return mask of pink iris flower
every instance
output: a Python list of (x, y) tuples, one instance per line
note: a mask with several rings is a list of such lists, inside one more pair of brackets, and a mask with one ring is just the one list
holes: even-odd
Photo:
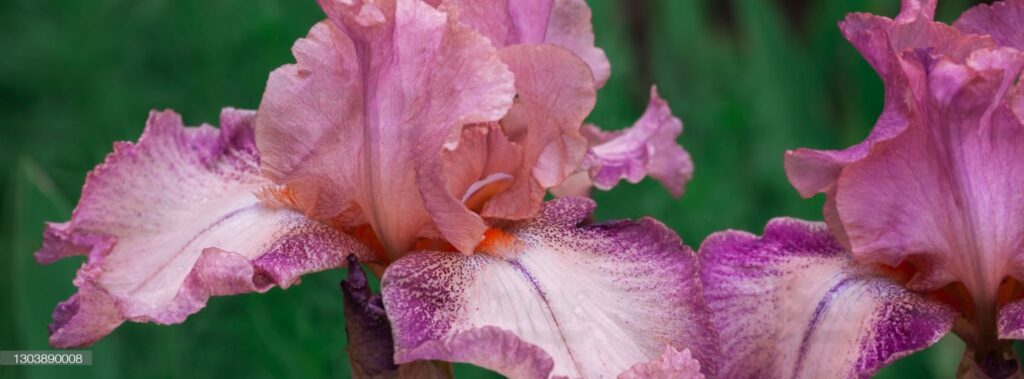
[[(68, 222), (48, 225), (37, 260), (45, 264), (69, 255), (87, 256), (74, 281), (79, 291), (55, 309), (49, 343), (59, 347), (88, 346), (110, 333), (124, 321), (177, 324), (204, 307), (210, 297), (289, 287), (307, 273), (345, 266), (352, 268), (344, 289), (352, 365), (359, 375), (443, 375), (445, 369), (434, 361), (470, 362), (512, 377), (697, 377), (715, 374), (718, 345), (697, 273), (696, 258), (672, 231), (653, 219), (589, 223), (594, 201), (576, 196), (544, 202), (546, 193), (582, 194), (592, 186), (607, 190), (623, 179), (636, 183), (647, 174), (663, 182), (669, 191), (680, 196), (693, 170), (687, 153), (675, 143), (683, 126), (653, 89), (648, 109), (631, 129), (607, 134), (582, 123), (595, 105), (596, 91), (611, 75), (604, 51), (595, 47), (589, 9), (583, 0), (321, 0), (326, 17), (292, 47), (296, 62), (272, 71), (258, 111), (224, 109), (219, 126), (185, 127), (177, 113), (153, 112), (138, 143), (117, 143), (113, 153), (87, 176), (80, 201)], [(371, 295), (356, 261), (366, 263), (382, 275), (382, 296)]]
[(1002, 378), (1019, 374), (1011, 341), (1024, 338), (1024, 177), (1024, 90), (1019, 82), (1024, 61), (1024, 0), (1011, 0), (969, 9), (952, 26), (933, 21), (936, 0), (905, 0), (896, 19), (866, 14), (851, 14), (839, 25), (844, 35), (880, 75), (885, 84), (885, 107), (869, 137), (861, 143), (841, 151), (799, 149), (786, 153), (785, 162), (790, 181), (803, 196), (826, 193), (825, 224), (780, 218), (769, 222), (762, 237), (732, 230), (709, 236), (700, 249), (702, 280), (727, 359), (718, 366), (723, 377), (807, 378), (868, 377), (887, 364), (928, 346), (951, 331), (966, 342), (967, 348), (960, 366), (960, 376)]

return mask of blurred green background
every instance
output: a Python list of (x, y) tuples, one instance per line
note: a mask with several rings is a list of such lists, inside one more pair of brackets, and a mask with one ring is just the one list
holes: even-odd
[[(221, 106), (256, 108), (269, 70), (293, 61), (288, 47), (323, 16), (313, 0), (4, 0), (0, 5), (0, 166), (4, 170), (0, 178), (0, 241), (5, 260), (0, 265), (0, 350), (46, 349), (47, 326), (54, 305), (75, 292), (71, 280), (81, 261), (70, 259), (45, 267), (35, 264), (31, 254), (39, 246), (44, 221), (66, 221), (78, 197), (86, 172), (103, 159), (115, 140), (136, 140), (150, 109), (174, 108), (191, 124), (216, 121)], [(644, 109), (650, 84), (655, 83), (687, 126), (681, 141), (694, 157), (696, 173), (683, 199), (673, 199), (652, 181), (597, 194), (599, 219), (652, 216), (669, 224), (694, 248), (711, 232), (731, 228), (759, 231), (767, 220), (778, 215), (820, 220), (821, 197), (803, 201), (789, 185), (782, 169), (782, 152), (795, 147), (841, 148), (862, 140), (882, 108), (882, 82), (839, 33), (836, 23), (848, 12), (862, 11), (895, 16), (899, 0), (707, 0), (666, 0), (634, 1), (596, 0), (592, 2), (598, 45), (605, 49), (613, 65), (613, 77), (602, 91), (591, 121), (608, 129), (628, 126)], [(126, 324), (92, 347), (95, 363), (90, 367), (54, 368), (0, 367), (0, 377), (148, 377), (344, 378), (349, 376), (338, 282), (345, 274), (340, 270), (308, 276), (300, 286), (264, 294), (212, 299), (208, 307), (181, 325)], [(885, 369), (878, 377), (953, 377), (963, 345), (954, 337)], [(940, 4), (938, 19), (950, 22), (973, 2), (948, 0)], [(456, 368), (458, 377), (497, 377), (485, 371), (464, 365)]]

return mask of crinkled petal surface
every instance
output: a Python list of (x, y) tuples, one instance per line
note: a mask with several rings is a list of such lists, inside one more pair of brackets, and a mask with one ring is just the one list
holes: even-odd
[[(862, 143), (841, 152), (802, 150), (787, 153), (787, 172), (795, 187), (805, 196), (826, 192), (826, 220), (839, 241), (861, 262), (890, 265), (910, 264), (916, 272), (907, 285), (916, 291), (934, 291), (957, 281), (965, 286), (974, 304), (969, 316), (975, 324), (994, 325), (999, 287), (1006, 277), (1024, 278), (1024, 207), (1018, 192), (1024, 184), (1024, 130), (1017, 104), (1022, 102), (1019, 88), (1013, 88), (1024, 66), (1024, 54), (1011, 47), (999, 47), (996, 42), (1012, 46), (1015, 40), (1000, 23), (1014, 18), (1020, 2), (983, 6), (967, 12), (957, 26), (970, 32), (992, 32), (992, 36), (969, 34), (931, 20), (935, 1), (907, 1), (896, 20), (861, 14), (852, 15), (841, 25), (844, 33), (882, 77), (886, 87), (886, 107), (870, 136)], [(991, 11), (1001, 9), (998, 16)]]
[(675, 378), (676, 379), (702, 379), (705, 377), (700, 370), (700, 362), (693, 358), (689, 350), (685, 349), (681, 351), (669, 346), (661, 356), (655, 361), (637, 364), (618, 376), (619, 379)]
[(905, 289), (900, 283), (858, 265), (831, 236), (824, 224), (790, 219), (774, 219), (766, 226), (763, 238), (735, 230), (715, 233), (702, 244), (699, 254), (705, 295), (721, 339), (723, 356), (719, 369), (719, 376), (729, 378), (822, 378), (868, 377), (895, 360), (926, 347), (937, 341), (952, 328), (956, 313), (951, 308)]
[(459, 20), (488, 37), (495, 46), (502, 47), (520, 44), (553, 44), (567, 49), (584, 61), (590, 69), (596, 87), (600, 88), (610, 77), (610, 64), (603, 50), (595, 46), (590, 8), (584, 0), (443, 0), (443, 9), (450, 9), (459, 14)]
[(397, 362), (431, 359), (470, 362), (516, 378), (545, 378), (552, 375), (589, 378), (619, 375), (637, 364), (658, 360), (668, 345), (679, 348), (688, 347), (707, 374), (713, 374), (718, 353), (716, 336), (701, 296), (693, 253), (667, 227), (651, 219), (578, 226), (591, 213), (595, 203), (585, 198), (567, 198), (548, 202), (535, 220), (514, 223), (492, 233), (474, 255), (426, 251), (415, 252), (390, 265), (381, 283), (385, 306), (393, 326)]
[(598, 88), (604, 85), (610, 77), (611, 71), (610, 64), (605, 53), (602, 49), (595, 47), (592, 20), (592, 13), (585, 0), (554, 0), (550, 22), (547, 28), (546, 42), (562, 46), (572, 51), (585, 61), (591, 69), (595, 81)]
[(596, 94), (590, 74), (585, 63), (566, 49), (551, 45), (516, 45), (503, 48), (499, 53), (515, 76), (517, 99), (508, 116), (501, 122), (503, 132), (522, 149), (522, 164), (507, 189), (497, 195), (485, 205), (481, 213), (485, 217), (517, 220), (531, 218), (537, 214), (547, 189), (559, 185), (581, 165), (588, 143), (580, 132), (580, 127), (596, 103)]
[(479, 216), (465, 208), (451, 207), (461, 194), (449, 194), (443, 171), (438, 169), (443, 145), (457, 142), (463, 125), (497, 121), (506, 114), (515, 93), (513, 77), (488, 39), (420, 0), (357, 1), (323, 0), (319, 2), (331, 20), (316, 25), (305, 39), (299, 40), (292, 49), (298, 63), (280, 68), (272, 73), (260, 108), (257, 142), (263, 155), (263, 169), (277, 182), (289, 186), (301, 208), (316, 218), (334, 218), (343, 214), (343, 225), (369, 224), (393, 259), (406, 251), (423, 229), (435, 223), (441, 235), (466, 252), (480, 240), (485, 227)]
[(344, 265), (346, 255), (355, 254), (367, 260), (373, 257), (362, 245), (347, 236), (291, 210), (263, 205), (255, 192), (272, 183), (259, 175), (259, 159), (253, 140), (253, 111), (223, 110), (220, 130), (207, 126), (185, 129), (178, 115), (169, 111), (151, 114), (145, 131), (137, 144), (119, 143), (105, 161), (88, 175), (80, 201), (68, 223), (47, 225), (43, 247), (36, 254), (37, 261), (48, 263), (65, 256), (86, 254), (87, 260), (74, 280), (79, 292), (56, 307), (49, 343), (58, 347), (87, 346), (107, 334), (125, 320), (138, 322), (177, 323), (204, 307), (209, 296), (268, 290), (272, 285), (286, 287), (298, 281), (301, 274)]
[(689, 155), (676, 141), (683, 130), (682, 121), (674, 116), (666, 101), (659, 96), (655, 87), (652, 87), (650, 101), (645, 112), (633, 126), (625, 130), (612, 133), (602, 133), (594, 129), (597, 137), (601, 142), (597, 143), (588, 150), (583, 166), (588, 171), (596, 187), (603, 190), (612, 189), (620, 180), (625, 179), (632, 183), (637, 183), (648, 175), (659, 181), (675, 196), (682, 196), (686, 184), (692, 177), (693, 165)]
[(994, 3), (990, 5), (982, 4), (972, 8), (961, 15), (953, 25), (958, 29), (967, 33), (991, 36), (999, 45), (1024, 49), (1024, 0), (1007, 0)]

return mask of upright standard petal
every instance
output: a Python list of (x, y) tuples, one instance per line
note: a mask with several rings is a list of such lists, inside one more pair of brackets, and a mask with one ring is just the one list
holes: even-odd
[(625, 179), (632, 183), (637, 183), (648, 175), (661, 182), (668, 191), (675, 196), (682, 196), (686, 184), (692, 177), (693, 165), (689, 155), (676, 141), (683, 130), (683, 122), (673, 115), (666, 101), (658, 95), (656, 87), (652, 87), (650, 101), (646, 110), (639, 120), (631, 127), (622, 131), (607, 133), (592, 127), (589, 132), (595, 141), (589, 149), (581, 169), (588, 171), (595, 187), (604, 190), (612, 189), (620, 180)]
[(926, 347), (937, 341), (952, 328), (956, 313), (950, 307), (907, 290), (897, 281), (854, 262), (830, 234), (824, 224), (790, 219), (774, 219), (766, 226), (763, 238), (739, 231), (719, 232), (709, 237), (700, 247), (701, 276), (707, 301), (725, 353), (719, 368), (720, 376), (730, 378), (827, 378), (868, 377), (895, 360)]
[(346, 226), (370, 225), (385, 250), (395, 259), (409, 249), (422, 230), (435, 226), (445, 238), (466, 252), (481, 239), (485, 227), (480, 217), (467, 209), (450, 206), (460, 198), (446, 192), (447, 184), (439, 167), (443, 146), (457, 143), (464, 125), (499, 121), (511, 105), (514, 94), (513, 77), (486, 38), (420, 0), (361, 1), (324, 0), (320, 2), (331, 21), (319, 24), (292, 48), (298, 62), (272, 72), (260, 109), (257, 142), (264, 154), (263, 167), (276, 182), (287, 185), (301, 208), (315, 218), (330, 218)]
[(1001, 46), (1013, 47), (1017, 49), (1024, 49), (1024, 10), (1024, 0), (1007, 0), (994, 3), (990, 5), (982, 4), (972, 8), (961, 15), (953, 25), (958, 29), (967, 33), (991, 36)]
[[(915, 272), (906, 286), (917, 291), (935, 291), (951, 285), (964, 285), (966, 306), (960, 310), (966, 321), (956, 332), (982, 355), (999, 349), (997, 322), (1003, 302), (999, 291), (1005, 279), (1024, 279), (1024, 211), (1018, 191), (1024, 184), (1024, 127), (1016, 104), (1021, 104), (1020, 89), (1015, 87), (1024, 65), (1024, 54), (1014, 48), (996, 46), (1012, 39), (1006, 35), (972, 35), (930, 20), (934, 2), (906, 1), (901, 15), (894, 20), (868, 15), (852, 15), (842, 25), (844, 33), (881, 75), (886, 85), (886, 106), (871, 135), (863, 143), (840, 152), (801, 150), (787, 153), (787, 171), (793, 184), (805, 196), (826, 192), (826, 220), (841, 243), (862, 263), (896, 266), (906, 264)], [(988, 8), (969, 10), (958, 26), (969, 31), (979, 31)], [(1016, 5), (1004, 4), (995, 6), (1005, 10)], [(1013, 17), (1009, 11), (999, 17)]]
[(550, 22), (547, 29), (546, 41), (566, 48), (572, 51), (585, 61), (590, 67), (598, 88), (602, 87), (610, 77), (611, 71), (610, 64), (605, 53), (602, 49), (595, 47), (593, 27), (591, 22), (592, 13), (585, 0), (554, 0)]
[(105, 336), (125, 320), (137, 322), (177, 323), (204, 307), (210, 296), (265, 291), (274, 285), (286, 287), (298, 281), (301, 274), (344, 265), (346, 255), (355, 254), (366, 261), (374, 257), (360, 243), (294, 211), (265, 205), (257, 197), (256, 192), (272, 183), (259, 175), (259, 159), (253, 140), (253, 112), (224, 109), (220, 131), (209, 126), (185, 129), (178, 115), (169, 111), (151, 114), (145, 131), (137, 144), (119, 143), (105, 161), (88, 175), (80, 201), (68, 223), (47, 225), (43, 247), (36, 254), (37, 261), (48, 263), (68, 255), (88, 255), (74, 282), (80, 291), (56, 307), (49, 343), (60, 348), (88, 345)]
[(579, 226), (591, 213), (595, 203), (587, 199), (569, 198), (548, 202), (535, 220), (512, 223), (492, 231), (475, 255), (428, 251), (415, 252), (392, 264), (383, 275), (382, 288), (385, 307), (392, 322), (398, 362), (432, 359), (470, 362), (516, 378), (545, 378), (552, 375), (589, 378), (615, 376), (639, 364), (659, 360), (668, 345), (677, 350), (688, 348), (700, 362), (705, 374), (714, 375), (718, 344), (701, 293), (693, 254), (669, 229), (651, 219)]
[(553, 44), (569, 50), (585, 62), (590, 69), (596, 87), (600, 88), (610, 77), (610, 64), (603, 50), (595, 46), (591, 17), (591, 11), (585, 0), (444, 0), (440, 3), (444, 9), (452, 10), (459, 15), (459, 20), (488, 37), (495, 46), (502, 47), (520, 44)]
[(517, 99), (508, 116), (501, 121), (502, 130), (523, 152), (520, 169), (514, 173), (508, 189), (498, 194), (484, 206), (481, 214), (485, 217), (518, 220), (534, 217), (539, 210), (547, 189), (559, 185), (578, 168), (584, 156), (587, 144), (579, 128), (596, 103), (596, 91), (585, 63), (565, 49), (549, 45), (518, 45), (503, 48), (499, 54), (515, 75)]

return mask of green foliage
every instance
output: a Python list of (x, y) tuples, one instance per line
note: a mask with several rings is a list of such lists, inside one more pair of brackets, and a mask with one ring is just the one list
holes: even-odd
[[(192, 124), (215, 122), (221, 106), (256, 108), (269, 70), (292, 61), (288, 46), (322, 16), (313, 0), (142, 0), (7, 0), (0, 4), (0, 43), (6, 56), (0, 62), (0, 179), (0, 243), (6, 259), (0, 277), (0, 349), (45, 349), (48, 318), (55, 304), (74, 293), (71, 281), (80, 262), (71, 260), (39, 267), (30, 254), (39, 247), (43, 222), (67, 220), (87, 172), (110, 151), (112, 141), (137, 139), (149, 109), (175, 108)], [(654, 217), (673, 227), (694, 248), (713, 231), (731, 228), (759, 231), (768, 219), (781, 215), (820, 220), (821, 198), (802, 200), (788, 184), (782, 166), (782, 152), (795, 147), (841, 148), (865, 137), (882, 106), (882, 82), (839, 33), (835, 23), (851, 10), (894, 15), (899, 1), (664, 0), (636, 1), (596, 0), (592, 2), (598, 44), (605, 48), (613, 64), (613, 78), (602, 91), (591, 121), (607, 129), (626, 127), (643, 111), (649, 85), (655, 83), (687, 126), (681, 139), (696, 163), (695, 177), (683, 199), (673, 199), (655, 183), (648, 181), (597, 195), (599, 219)], [(31, 369), (0, 365), (0, 376), (28, 378), (65, 377), (348, 377), (339, 283), (344, 273), (340, 270), (308, 276), (301, 285), (285, 291), (213, 299), (208, 307), (182, 325), (126, 324), (93, 347), (95, 364), (91, 367)], [(962, 348), (954, 337), (883, 370), (879, 377), (952, 377)], [(949, 21), (969, 5), (966, 0), (942, 2), (938, 18)], [(458, 365), (459, 377), (496, 377), (482, 369)]]

